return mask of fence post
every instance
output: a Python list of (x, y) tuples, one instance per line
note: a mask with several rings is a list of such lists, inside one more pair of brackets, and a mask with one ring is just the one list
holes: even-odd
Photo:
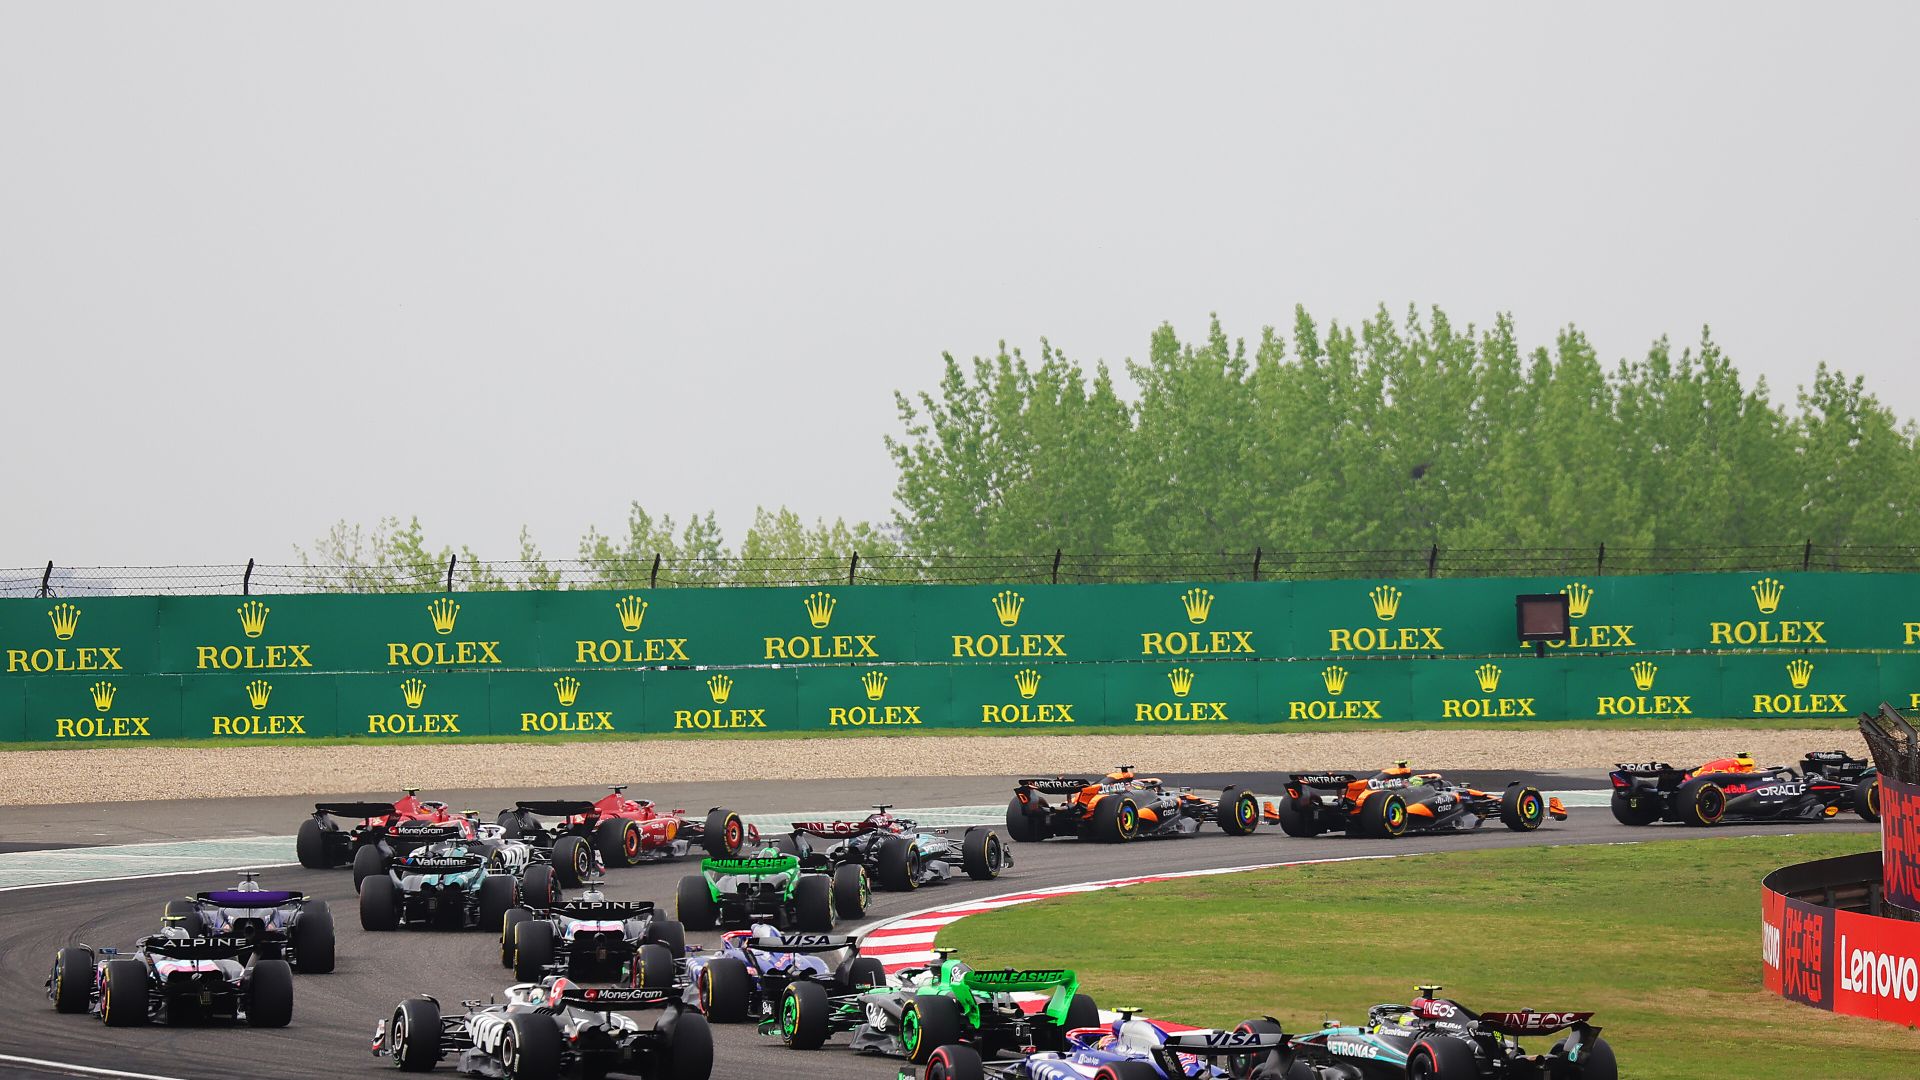
[(53, 561), (49, 560), (45, 569), (38, 593), (39, 597), (44, 598), (52, 596), (52, 592), (50, 586), (50, 580), (54, 567)]
[(457, 558), (457, 554), (450, 554), (446, 578), (446, 591), (449, 592), (453, 591), (453, 579)]
[(250, 579), (255, 567), (255, 560), (250, 558), (245, 569), (243, 576), (243, 596), (250, 595)]
[(847, 584), (851, 586), (855, 583), (855, 577), (859, 561), (857, 550), (851, 555)]
[(1437, 563), (1439, 551), (1438, 545), (1434, 544), (1430, 550), (1428, 562), (1427, 575), (1429, 579), (1436, 577), (1437, 573)]
[(1259, 581), (1259, 576), (1263, 551), (1261, 547), (1256, 547), (1253, 562), (1251, 580), (1255, 582)]
[(1596, 564), (1596, 575), (1604, 574), (1604, 568), (1606, 553), (1606, 546), (1604, 540), (1599, 546)]
[(1803, 571), (1810, 569), (1811, 556), (1813, 547), (1813, 541), (1809, 538), (1806, 542), (1803, 554)]
[(1056, 552), (1053, 560), (1051, 580), (1052, 584), (1057, 584), (1062, 555), (1062, 549), (1056, 547)]
[(661, 567), (662, 557), (661, 553), (656, 552), (652, 565), (649, 582), (649, 589), (656, 588), (659, 572)]

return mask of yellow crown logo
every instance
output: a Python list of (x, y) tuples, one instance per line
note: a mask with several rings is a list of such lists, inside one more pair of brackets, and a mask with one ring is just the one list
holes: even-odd
[(1476, 669), (1475, 673), (1478, 684), (1482, 692), (1491, 694), (1497, 691), (1501, 675), (1501, 668), (1488, 662)]
[(427, 687), (423, 681), (417, 677), (405, 680), (400, 686), (404, 701), (408, 709), (418, 709), (422, 707)]
[(1584, 618), (1588, 611), (1594, 591), (1590, 586), (1576, 582), (1566, 586), (1560, 591), (1568, 597), (1569, 617), (1574, 618)]
[(266, 680), (256, 679), (245, 685), (245, 691), (252, 708), (256, 710), (263, 710), (267, 708), (272, 690), (271, 686)]
[(1019, 593), (1009, 590), (1004, 590), (994, 596), (992, 603), (999, 621), (1003, 626), (1012, 627), (1017, 625), (1025, 600)]
[(868, 672), (860, 679), (868, 700), (877, 702), (882, 700), (889, 677), (883, 672), (877, 670)]
[(1644, 692), (1650, 690), (1653, 686), (1658, 669), (1656, 665), (1649, 661), (1643, 660), (1631, 665), (1630, 670), (1634, 682), (1637, 689)]
[(460, 605), (449, 598), (443, 597), (430, 602), (427, 609), (435, 632), (441, 635), (447, 635), (453, 632), (460, 609)]
[(1184, 698), (1190, 693), (1194, 680), (1194, 672), (1190, 669), (1183, 667), (1177, 667), (1168, 672), (1172, 692), (1175, 697)]
[(1776, 579), (1770, 577), (1761, 579), (1750, 587), (1755, 599), (1760, 614), (1773, 614), (1777, 609), (1784, 592), (1784, 585)]
[(1382, 585), (1371, 590), (1369, 594), (1376, 616), (1383, 621), (1390, 621), (1395, 618), (1403, 593), (1398, 588), (1388, 585)]
[(1194, 624), (1204, 624), (1209, 616), (1211, 607), (1215, 597), (1209, 590), (1202, 588), (1194, 588), (1182, 595), (1182, 603), (1189, 621)]
[(81, 612), (78, 607), (70, 603), (62, 602), (54, 606), (49, 612), (54, 634), (57, 639), (62, 641), (71, 639), (76, 631)]
[(581, 685), (575, 677), (565, 676), (554, 682), (557, 700), (560, 706), (564, 708), (570, 708), (575, 704)]
[(105, 681), (93, 683), (89, 690), (94, 708), (103, 713), (110, 709), (117, 693), (114, 683)]
[(1023, 669), (1015, 674), (1014, 679), (1020, 696), (1024, 699), (1032, 699), (1037, 692), (1041, 677), (1040, 673), (1033, 669)]
[(838, 601), (831, 595), (823, 591), (811, 593), (804, 601), (810, 623), (815, 628), (828, 628), (834, 610)]
[(1336, 665), (1325, 668), (1321, 674), (1322, 680), (1329, 695), (1338, 696), (1343, 692), (1348, 676), (1348, 671), (1342, 667)]
[(264, 631), (270, 608), (260, 601), (248, 601), (236, 609), (244, 635), (248, 638), (259, 638)]
[(1793, 689), (1804, 689), (1808, 684), (1814, 669), (1813, 663), (1803, 658), (1797, 658), (1787, 663), (1786, 668)]
[(716, 704), (725, 704), (729, 699), (733, 685), (733, 680), (725, 674), (717, 674), (707, 679), (707, 684), (712, 700)]
[(638, 632), (641, 628), (646, 611), (649, 605), (647, 601), (636, 595), (627, 595), (614, 603), (623, 629), (629, 633)]

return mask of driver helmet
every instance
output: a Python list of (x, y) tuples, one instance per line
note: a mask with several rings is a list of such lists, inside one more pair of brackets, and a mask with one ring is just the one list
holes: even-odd
[(252, 875), (246, 875), (236, 886), (234, 891), (243, 892), (251, 892), (262, 891), (259, 883), (254, 879)]
[(162, 929), (160, 936), (171, 941), (189, 940), (191, 936), (185, 927), (174, 923), (170, 923)]
[(549, 1007), (558, 1008), (563, 1005), (565, 993), (576, 985), (569, 979), (563, 976), (555, 978), (548, 987), (547, 1002)]

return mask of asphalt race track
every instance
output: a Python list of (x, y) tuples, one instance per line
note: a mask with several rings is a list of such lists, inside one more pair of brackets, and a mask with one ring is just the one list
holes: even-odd
[[(454, 1009), (463, 997), (488, 997), (512, 980), (498, 962), (496, 936), (477, 931), (368, 933), (359, 928), (350, 872), (287, 867), (262, 873), (267, 887), (300, 889), (331, 903), (339, 929), (336, 973), (297, 976), (294, 1021), (287, 1029), (171, 1028), (107, 1029), (92, 1017), (58, 1015), (44, 994), (43, 981), (55, 949), (73, 942), (126, 947), (157, 928), (165, 899), (233, 884), (231, 872), (0, 890), (1, 1054), (168, 1078), (297, 1078), (372, 1075), (391, 1066), (368, 1053), (372, 1029), (405, 995), (429, 993)], [(1736, 836), (1783, 831), (1781, 826), (1629, 829), (1617, 824), (1605, 808), (1575, 807), (1566, 823), (1549, 822), (1535, 835), (1510, 834), (1495, 822), (1475, 834), (1378, 842), (1333, 836), (1301, 841), (1265, 826), (1253, 837), (1233, 838), (1209, 829), (1196, 838), (1113, 846), (1057, 841), (1013, 846), (1016, 864), (996, 882), (957, 881), (907, 894), (875, 892), (869, 920), (970, 897), (1139, 874), (1355, 855), (1519, 846)], [(29, 846), (291, 834), (313, 798), (158, 804), (98, 804), (82, 808), (0, 808), (0, 843)], [(700, 810), (719, 802), (746, 814), (860, 807), (881, 800), (912, 808), (1004, 802), (1012, 788), (1006, 777), (944, 778), (826, 784), (663, 785), (633, 794)], [(899, 1063), (829, 1047), (810, 1054), (791, 1052), (745, 1025), (716, 1026), (715, 1078), (784, 1077), (891, 1079)], [(610, 871), (606, 891), (616, 899), (653, 899), (670, 910), (676, 882), (698, 864), (688, 861)], [(522, 795), (560, 796), (561, 792), (423, 792), (491, 815)], [(1177, 777), (1202, 788), (1237, 780), (1262, 793), (1277, 789), (1278, 773)], [(1552, 792), (1604, 786), (1599, 773), (1534, 776), (1528, 781)], [(0, 1075), (88, 1075), (1, 1061)], [(1850, 816), (1808, 829), (1858, 831), (1875, 829)], [(690, 934), (690, 943), (713, 944), (717, 934)], [(362, 793), (350, 797), (375, 799), (391, 793)], [(1485, 774), (1458, 773), (1470, 783)]]

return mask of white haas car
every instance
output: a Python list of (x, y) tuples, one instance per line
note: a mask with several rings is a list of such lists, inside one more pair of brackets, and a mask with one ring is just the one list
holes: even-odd
[[(580, 987), (565, 977), (551, 976), (536, 983), (519, 983), (505, 990), (505, 1002), (464, 1001), (461, 1015), (442, 1017), (437, 1000), (425, 996), (406, 999), (375, 1030), (372, 1053), (390, 1058), (402, 1071), (429, 1071), (451, 1055), (459, 1072), (476, 1077), (551, 1080), (563, 1076), (635, 1075), (643, 1080), (707, 1080), (712, 1069), (712, 1038), (705, 1018), (683, 1005), (673, 990), (638, 987)], [(653, 1027), (642, 1027), (627, 1012), (662, 1009)]]

